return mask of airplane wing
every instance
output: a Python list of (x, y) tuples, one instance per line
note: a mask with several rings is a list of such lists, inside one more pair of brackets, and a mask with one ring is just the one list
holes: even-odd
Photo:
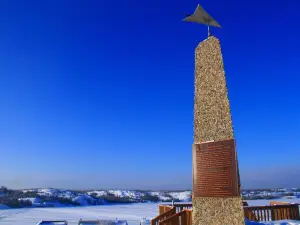
[(195, 21), (194, 16), (195, 15), (185, 15), (188, 16), (184, 18), (183, 21), (190, 22), (195, 22), (194, 19)]

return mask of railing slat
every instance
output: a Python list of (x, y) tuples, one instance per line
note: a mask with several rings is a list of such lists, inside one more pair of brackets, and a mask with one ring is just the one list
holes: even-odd
[(182, 213), (184, 214), (181, 214), (180, 218), (181, 224), (182, 225), (188, 225), (187, 222), (187, 218), (186, 213)]

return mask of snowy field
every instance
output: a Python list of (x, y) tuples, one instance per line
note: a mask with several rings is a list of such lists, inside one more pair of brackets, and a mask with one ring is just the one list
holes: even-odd
[[(142, 218), (150, 219), (154, 217), (158, 214), (157, 204), (153, 203), (140, 203), (136, 204), (129, 204), (109, 205), (78, 207), (47, 208), (6, 209), (0, 210), (0, 225), (33, 225), (37, 224), (40, 220), (67, 220), (70, 225), (78, 224), (79, 218), (91, 220), (93, 219), (108, 220), (115, 220), (116, 218), (119, 220), (127, 220), (129, 225), (138, 225)], [(251, 205), (268, 205), (270, 200), (253, 200), (247, 202)], [(278, 199), (281, 201), (296, 202), (300, 203), (300, 199)], [(270, 224), (300, 224), (300, 223), (287, 223), (284, 222), (280, 223), (267, 223)]]
[(34, 225), (42, 220), (67, 220), (69, 225), (77, 225), (80, 218), (90, 220), (98, 219), (103, 220), (115, 220), (116, 218), (119, 220), (127, 220), (129, 225), (138, 225), (141, 219), (146, 217), (147, 219), (151, 219), (157, 215), (157, 204), (140, 203), (138, 204), (107, 205), (98, 206), (78, 207), (50, 208), (38, 208), (16, 209), (8, 209), (0, 210), (0, 225)]
[(80, 218), (85, 219), (92, 220), (96, 219), (107, 220), (114, 220), (118, 217), (118, 220), (127, 220), (129, 225), (138, 225), (141, 219), (146, 217), (147, 219), (151, 219), (157, 215), (157, 204), (140, 203), (136, 204), (109, 205), (78, 207), (50, 208), (38, 208), (16, 209), (6, 209), (0, 210), (0, 225), (34, 225), (42, 220), (67, 220), (69, 225), (77, 225)]

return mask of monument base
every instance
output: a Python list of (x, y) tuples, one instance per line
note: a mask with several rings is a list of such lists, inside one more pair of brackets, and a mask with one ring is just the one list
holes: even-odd
[(245, 225), (244, 213), (243, 209), (242, 198), (240, 197), (221, 197), (223, 198), (215, 197), (194, 197), (193, 200), (193, 225)]

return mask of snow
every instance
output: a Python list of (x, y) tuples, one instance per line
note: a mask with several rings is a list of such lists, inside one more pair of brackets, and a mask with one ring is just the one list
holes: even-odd
[(34, 192), (34, 189), (25, 189), (27, 190), (22, 190), (23, 193)]
[[(142, 220), (144, 225), (148, 224), (151, 219), (158, 215), (157, 203), (136, 203), (134, 204), (120, 204), (110, 205), (70, 207), (50, 208), (33, 208), (11, 209), (0, 209), (0, 221), (1, 225), (34, 225), (43, 220), (67, 220), (69, 225), (77, 225), (80, 219), (87, 220), (117, 220), (126, 220), (129, 225), (139, 225)], [(246, 225), (300, 225), (300, 221), (281, 221), (260, 223), (247, 221)], [(251, 200), (253, 201), (248, 201), (250, 205), (268, 205), (270, 200)], [(277, 199), (283, 201), (288, 201), (292, 202), (296, 199)], [(300, 203), (300, 198), (296, 200)], [(186, 195), (182, 195), (183, 199)], [(85, 197), (81, 198), (85, 201)]]
[(191, 196), (192, 192), (191, 191), (187, 191), (169, 192), (163, 192), (153, 191), (148, 193), (153, 196), (157, 196), (161, 201), (172, 201), (170, 200), (174, 199), (181, 201), (185, 201), (186, 202), (191, 200)]
[(77, 225), (79, 220), (82, 218), (84, 220), (115, 220), (116, 218), (119, 220), (126, 220), (128, 223), (128, 225), (139, 225), (142, 218), (151, 219), (157, 215), (157, 204), (151, 203), (138, 203), (136, 204), (129, 204), (107, 205), (96, 206), (80, 207), (47, 208), (28, 208), (18, 209), (0, 210), (0, 220), (1, 225), (34, 225), (43, 220), (67, 220), (69, 225)]
[(86, 193), (89, 195), (96, 194), (97, 197), (106, 196), (107, 195), (107, 191), (91, 191)]
[(150, 225), (151, 224), (151, 220), (149, 219), (143, 218), (140, 222), (141, 225)]
[(91, 205), (100, 204), (104, 204), (104, 200), (102, 199), (95, 199), (94, 197), (84, 194), (79, 194), (79, 195), (73, 198), (72, 201), (82, 206), (87, 206), (93, 204)]
[[(149, 192), (133, 190), (91, 190), (86, 192), (82, 191), (82, 192), (67, 190), (62, 189), (46, 188), (38, 188), (36, 189), (32, 189), (22, 190), (22, 192), (26, 194), (31, 192), (37, 196), (51, 198), (55, 199), (59, 198), (68, 200), (72, 201), (76, 201), (80, 198), (82, 199), (83, 197), (77, 197), (83, 194), (89, 196), (93, 196), (99, 198), (109, 195), (115, 196), (116, 197), (130, 199), (140, 201), (145, 195), (149, 195), (156, 196), (161, 201), (172, 201), (172, 199), (182, 201), (190, 201), (191, 199), (190, 194), (191, 196), (191, 191), (175, 191), (171, 192), (165, 191), (151, 191)], [(81, 205), (86, 205), (85, 202), (80, 200)]]
[(89, 203), (89, 198), (84, 195), (80, 195), (82, 196), (78, 196), (72, 199), (73, 201), (74, 202), (75, 202), (80, 205), (83, 206), (87, 206)]
[(38, 198), (20, 198), (17, 200), (22, 201), (29, 201), (33, 204), (40, 203), (40, 199)]
[(60, 189), (52, 189), (47, 188), (43, 189), (38, 189), (36, 190), (38, 194), (39, 195), (41, 196), (56, 197), (68, 199), (71, 199), (75, 197), (75, 193), (71, 191)]
[(164, 193), (160, 192), (149, 192), (150, 195), (160, 197), (158, 198), (162, 201), (170, 201), (173, 200), (169, 197), (164, 195)]
[(144, 193), (143, 193), (136, 191), (131, 191), (115, 190), (110, 190), (107, 192), (117, 197), (128, 197), (134, 199), (141, 198), (139, 197), (144, 196)]
[(191, 191), (186, 191), (182, 192), (172, 192), (168, 193), (171, 197), (175, 199), (179, 199), (181, 201), (189, 201), (191, 198)]

